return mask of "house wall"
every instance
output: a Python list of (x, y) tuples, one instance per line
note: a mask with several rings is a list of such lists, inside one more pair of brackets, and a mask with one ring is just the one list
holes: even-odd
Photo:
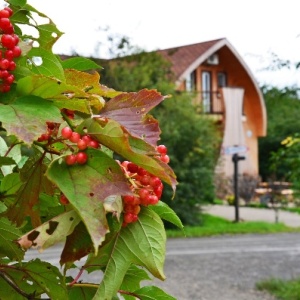
[[(211, 73), (212, 84), (211, 89), (212, 92), (219, 92), (222, 96), (222, 88), (218, 87), (217, 75), (220, 71), (227, 75), (227, 87), (238, 88), (242, 88), (244, 92), (243, 103), (241, 129), (243, 130), (244, 142), (248, 149), (247, 153), (245, 154), (246, 160), (240, 163), (240, 173), (246, 173), (252, 175), (258, 175), (258, 136), (260, 136), (262, 115), (261, 114), (260, 100), (252, 80), (246, 71), (234, 55), (227, 47), (222, 47), (217, 53), (219, 57), (219, 65), (210, 65), (206, 63), (203, 63), (196, 68), (196, 80), (195, 84), (196, 90), (199, 94), (202, 89), (201, 84), (201, 75), (203, 71), (207, 71)], [(222, 160), (224, 164), (223, 169), (226, 175), (231, 175), (233, 172), (232, 162), (228, 162), (232, 159), (224, 156)], [(185, 91), (185, 82), (182, 82), (179, 87), (179, 90)], [(197, 101), (199, 105), (201, 94), (200, 93)], [(225, 118), (223, 118), (226, 124), (226, 111), (225, 114)], [(224, 133), (225, 137), (228, 133)]]

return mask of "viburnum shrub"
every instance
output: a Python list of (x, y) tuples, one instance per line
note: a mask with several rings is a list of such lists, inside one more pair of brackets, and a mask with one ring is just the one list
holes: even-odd
[[(148, 113), (167, 98), (155, 90), (144, 89), (137, 92), (120, 92), (104, 86), (99, 82), (100, 76), (96, 71), (100, 66), (85, 58), (74, 57), (63, 61), (52, 52), (52, 47), (62, 34), (48, 17), (35, 9), (24, 0), (8, 0), (0, 3), (0, 36), (1, 40), (0, 117), (0, 299), (127, 299), (175, 299), (154, 285), (147, 286), (143, 281), (151, 279), (150, 275), (165, 280), (164, 268), (166, 236), (162, 218), (182, 228), (182, 224), (173, 210), (160, 200), (164, 184), (170, 185), (175, 193), (176, 176), (168, 164), (167, 146), (159, 144), (160, 133), (159, 122)], [(56, 264), (42, 261), (37, 250), (51, 251), (51, 245), (62, 250)], [(97, 282), (85, 282), (85, 278), (81, 276), (84, 271), (89, 273), (102, 271)], [(30, 248), (37, 258), (28, 261), (26, 253)], [(44, 21), (39, 23), (35, 20), (36, 16)]]

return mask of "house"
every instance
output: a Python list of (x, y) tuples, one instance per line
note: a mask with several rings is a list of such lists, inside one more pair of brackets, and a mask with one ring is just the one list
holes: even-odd
[(223, 139), (219, 162), (216, 171), (222, 173), (226, 176), (231, 176), (234, 171), (232, 160), (232, 155), (236, 152), (240, 155), (245, 157), (245, 160), (239, 160), (239, 173), (257, 177), (259, 171), (258, 164), (258, 138), (266, 135), (267, 120), (266, 117), (266, 110), (263, 97), (259, 87), (254, 77), (249, 68), (234, 48), (227, 39), (223, 38), (215, 40), (157, 51), (160, 54), (172, 64), (172, 70), (176, 79), (176, 86), (179, 91), (187, 91), (194, 94), (194, 104), (197, 105), (202, 112), (214, 118), (222, 124), (223, 132)]

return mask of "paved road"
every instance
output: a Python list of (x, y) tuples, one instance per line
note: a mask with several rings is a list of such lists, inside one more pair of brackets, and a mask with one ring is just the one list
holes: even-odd
[[(165, 272), (167, 279), (164, 283), (155, 279), (155, 283), (179, 300), (272, 300), (271, 296), (258, 292), (254, 288), (256, 282), (263, 279), (273, 277), (287, 279), (300, 276), (300, 234), (296, 233), (288, 234), (224, 236), (204, 238), (169, 239), (167, 245)], [(58, 264), (56, 259), (60, 250), (56, 248), (50, 251), (46, 249), (41, 258)], [(89, 278), (85, 275), (84, 279), (91, 281), (99, 281), (99, 274)], [(29, 252), (28, 258), (37, 253)]]

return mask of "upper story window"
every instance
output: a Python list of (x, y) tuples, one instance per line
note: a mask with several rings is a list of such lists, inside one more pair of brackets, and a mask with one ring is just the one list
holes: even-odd
[(218, 72), (217, 77), (218, 84), (218, 88), (225, 87), (227, 86), (227, 77), (226, 73), (222, 72)]
[(188, 75), (186, 78), (185, 85), (186, 91), (191, 92), (195, 91), (196, 89), (196, 72), (195, 70), (189, 74)]

